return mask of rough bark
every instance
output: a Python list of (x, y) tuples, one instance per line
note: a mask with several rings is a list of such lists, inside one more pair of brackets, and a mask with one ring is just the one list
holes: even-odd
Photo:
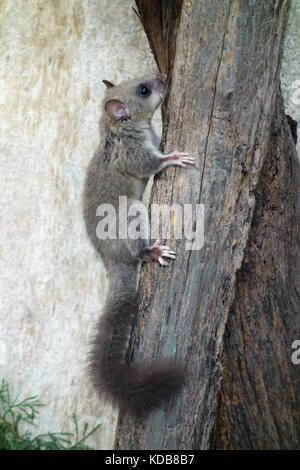
[[(137, 9), (137, 13), (142, 23), (149, 42), (150, 48), (154, 56), (158, 66), (159, 72), (167, 74), (169, 83), (171, 82), (176, 50), (176, 41), (183, 0), (153, 0), (147, 2), (143, 0), (136, 0)], [(168, 108), (169, 92), (162, 106), (162, 113), (164, 124), (164, 129), (167, 128), (169, 117)]]
[(174, 0), (171, 2), (168, 0), (152, 0), (147, 2), (143, 0), (136, 0), (137, 9), (138, 9), (137, 13), (142, 23), (148, 39), (151, 50), (153, 53), (160, 72), (165, 73), (170, 73), (173, 69), (176, 47), (176, 39), (182, 5), (183, 0)]
[(226, 326), (222, 362), (224, 368), (221, 388), (219, 395), (219, 407), (214, 432), (212, 448), (221, 449), (298, 449), (300, 441), (300, 398), (298, 393), (300, 381), (300, 367), (290, 360), (293, 352), (292, 343), (300, 337), (299, 294), (300, 290), (299, 279), (300, 254), (299, 250), (300, 204), (298, 188), (300, 179), (299, 162), (288, 124), (285, 118), (282, 97), (278, 94), (277, 103), (269, 139), (269, 147), (256, 193), (256, 207), (242, 265), (237, 275), (235, 297)]
[[(186, 384), (180, 396), (169, 401), (164, 408), (139, 421), (131, 418), (121, 409), (115, 447), (124, 449), (205, 449), (214, 446), (240, 448), (260, 441), (261, 446), (272, 448), (281, 431), (280, 423), (287, 420), (279, 415), (274, 428), (268, 423), (271, 419), (275, 422), (272, 411), (267, 415), (259, 394), (255, 394), (256, 408), (244, 418), (242, 405), (236, 414), (240, 427), (232, 425), (232, 397), (247, 406), (246, 388), (239, 388), (235, 396), (230, 384), (232, 368), (239, 375), (238, 361), (229, 354), (230, 346), (222, 352), (226, 323), (230, 315), (225, 337), (228, 344), (232, 328), (238, 328), (240, 334), (243, 326), (238, 315), (232, 315), (232, 311), (240, 311), (238, 300), (245, 301), (243, 293), (239, 295), (241, 264), (253, 230), (251, 223), (255, 207), (260, 196), (258, 181), (263, 182), (261, 174), (264, 163), (270, 153), (271, 124), (279, 91), (279, 73), (284, 33), (290, 1), (272, 1), (256, 2), (187, 0), (183, 2), (176, 43), (176, 51), (165, 131), (165, 151), (180, 149), (196, 156), (197, 168), (184, 171), (169, 169), (154, 183), (152, 203), (169, 204), (202, 203), (205, 207), (205, 243), (201, 251), (186, 251), (184, 240), (170, 241), (178, 255), (176, 262), (166, 269), (150, 264), (143, 266), (140, 282), (140, 311), (130, 344), (131, 356), (136, 362), (159, 356), (176, 357), (185, 364)], [(283, 315), (296, 305), (295, 283), (290, 279), (292, 301), (287, 305), (282, 298), (283, 288), (270, 290), (267, 303), (262, 303), (260, 310), (264, 321), (261, 330), (256, 328), (254, 339), (249, 338), (248, 348), (266, 346), (264, 339), (272, 332), (281, 348), (278, 352), (272, 368), (285, 367), (290, 349), (289, 340), (292, 334), (280, 336), (280, 326), (276, 332), (273, 325), (282, 315), (275, 313), (277, 307)], [(286, 414), (294, 405), (299, 377), (294, 370), (291, 374), (293, 381), (287, 389), (283, 374), (279, 372), (271, 393), (280, 402), (282, 394), (286, 393)], [(149, 24), (149, 3), (155, 6), (162, 19), (163, 2), (140, 2), (139, 9), (143, 22)], [(288, 245), (299, 229), (289, 219), (291, 235), (284, 240), (283, 250), (288, 257)], [(258, 422), (263, 423), (259, 428), (269, 430), (262, 441), (260, 429), (252, 442), (249, 436), (259, 426)], [(267, 259), (277, 259), (271, 254), (279, 249), (275, 245), (268, 248)], [(289, 150), (292, 145), (291, 135), (286, 131), (280, 139), (287, 140)], [(265, 241), (268, 237), (273, 225), (268, 225), (261, 234)], [(268, 266), (262, 265), (266, 280), (273, 276)], [(291, 173), (285, 172), (292, 192), (294, 187)], [(225, 367), (223, 384), (219, 395), (223, 362)], [(241, 343), (236, 348), (236, 353), (245, 355)], [(258, 348), (251, 363), (263, 367), (263, 363), (255, 360)], [(236, 437), (224, 434), (229, 425)], [(291, 430), (294, 446), (297, 442), (296, 433)], [(158, 63), (161, 52), (161, 44), (156, 55)], [(281, 438), (280, 445), (286, 445), (286, 441)], [(169, 45), (164, 36), (164, 48)], [(222, 390), (226, 393), (222, 403)], [(299, 424), (298, 415), (293, 418)], [(281, 116), (284, 111), (276, 109)]]

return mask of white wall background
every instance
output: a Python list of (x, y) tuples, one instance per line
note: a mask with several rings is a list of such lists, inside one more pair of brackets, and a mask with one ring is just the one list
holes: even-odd
[[(81, 192), (85, 170), (98, 142), (99, 103), (104, 89), (101, 80), (119, 81), (156, 70), (147, 41), (137, 18), (132, 9), (134, 0), (0, 0), (0, 185), (1, 189), (0, 210), (1, 225), (0, 244), (0, 378), (5, 378), (22, 397), (36, 395), (47, 405), (40, 413), (38, 432), (65, 430), (72, 432), (71, 413), (75, 412), (81, 425), (86, 421), (93, 425), (102, 422), (102, 428), (89, 440), (89, 444), (99, 449), (109, 449), (113, 444), (116, 415), (106, 405), (101, 403), (91, 387), (85, 373), (86, 357), (90, 332), (103, 304), (107, 285), (103, 267), (86, 237), (81, 212)], [(290, 85), (299, 79), (300, 35), (300, 0), (294, 0), (287, 40), (287, 49), (284, 57), (283, 84), (285, 99), (289, 113), (300, 121), (300, 106), (296, 104), (300, 86)]]
[(74, 410), (81, 423), (102, 423), (101, 431), (88, 442), (98, 448), (112, 447), (116, 417), (106, 405), (100, 403), (85, 374), (85, 364), (90, 330), (99, 314), (105, 296), (106, 282), (102, 264), (87, 239), (81, 213), (81, 193), (85, 170), (98, 142), (99, 105), (105, 87), (101, 82), (102, 78), (118, 82), (156, 69), (144, 33), (132, 8), (135, 2), (128, 0), (0, 0), (0, 63), (0, 129), (1, 245), (0, 299), (0, 376), (7, 379), (15, 390), (26, 396), (38, 395), (42, 402), (49, 405), (40, 411), (39, 432), (63, 430), (73, 431), (71, 415)]

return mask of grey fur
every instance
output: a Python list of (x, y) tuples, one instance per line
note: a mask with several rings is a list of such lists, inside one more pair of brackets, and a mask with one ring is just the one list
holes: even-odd
[[(117, 86), (106, 82), (107, 89), (105, 98), (102, 104), (102, 116), (100, 122), (100, 132), (102, 139), (90, 163), (86, 177), (83, 197), (84, 217), (88, 234), (93, 244), (105, 263), (109, 277), (109, 292), (104, 311), (98, 323), (90, 354), (90, 371), (92, 380), (99, 393), (115, 404), (125, 406), (133, 413), (138, 413), (145, 409), (159, 406), (164, 398), (180, 387), (183, 377), (181, 368), (176, 366), (175, 362), (157, 362), (145, 365), (129, 365), (126, 356), (127, 341), (137, 309), (136, 284), (136, 270), (139, 259), (156, 259), (167, 254), (162, 253), (160, 247), (151, 247), (149, 237), (136, 240), (113, 239), (99, 240), (96, 234), (96, 227), (99, 220), (96, 216), (97, 207), (104, 203), (111, 203), (115, 208), (118, 216), (119, 196), (127, 196), (128, 207), (134, 203), (140, 204), (143, 210), (142, 196), (149, 177), (170, 165), (184, 166), (188, 163), (192, 164), (191, 158), (177, 152), (166, 157), (159, 151), (157, 145), (158, 139), (151, 126), (151, 119), (155, 110), (160, 104), (165, 93), (165, 76), (158, 75), (127, 81)], [(138, 95), (139, 84), (145, 84), (152, 92), (146, 97)]]

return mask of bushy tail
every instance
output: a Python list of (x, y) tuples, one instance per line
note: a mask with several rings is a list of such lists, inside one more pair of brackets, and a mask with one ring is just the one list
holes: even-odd
[(93, 383), (99, 394), (117, 405), (129, 410), (132, 414), (138, 414), (144, 411), (160, 406), (163, 400), (167, 398), (170, 394), (178, 390), (183, 381), (183, 373), (180, 367), (172, 361), (157, 361), (147, 364), (129, 364), (126, 358), (126, 351), (133, 320), (138, 308), (136, 293), (136, 266), (131, 264), (119, 264), (111, 267), (108, 272), (110, 282), (109, 293), (105, 307), (98, 323), (90, 354), (89, 368)]

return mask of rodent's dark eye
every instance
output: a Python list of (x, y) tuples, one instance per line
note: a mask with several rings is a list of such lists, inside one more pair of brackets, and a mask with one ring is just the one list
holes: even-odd
[(151, 89), (145, 85), (144, 84), (140, 84), (137, 89), (137, 94), (143, 97), (148, 97), (151, 93)]

